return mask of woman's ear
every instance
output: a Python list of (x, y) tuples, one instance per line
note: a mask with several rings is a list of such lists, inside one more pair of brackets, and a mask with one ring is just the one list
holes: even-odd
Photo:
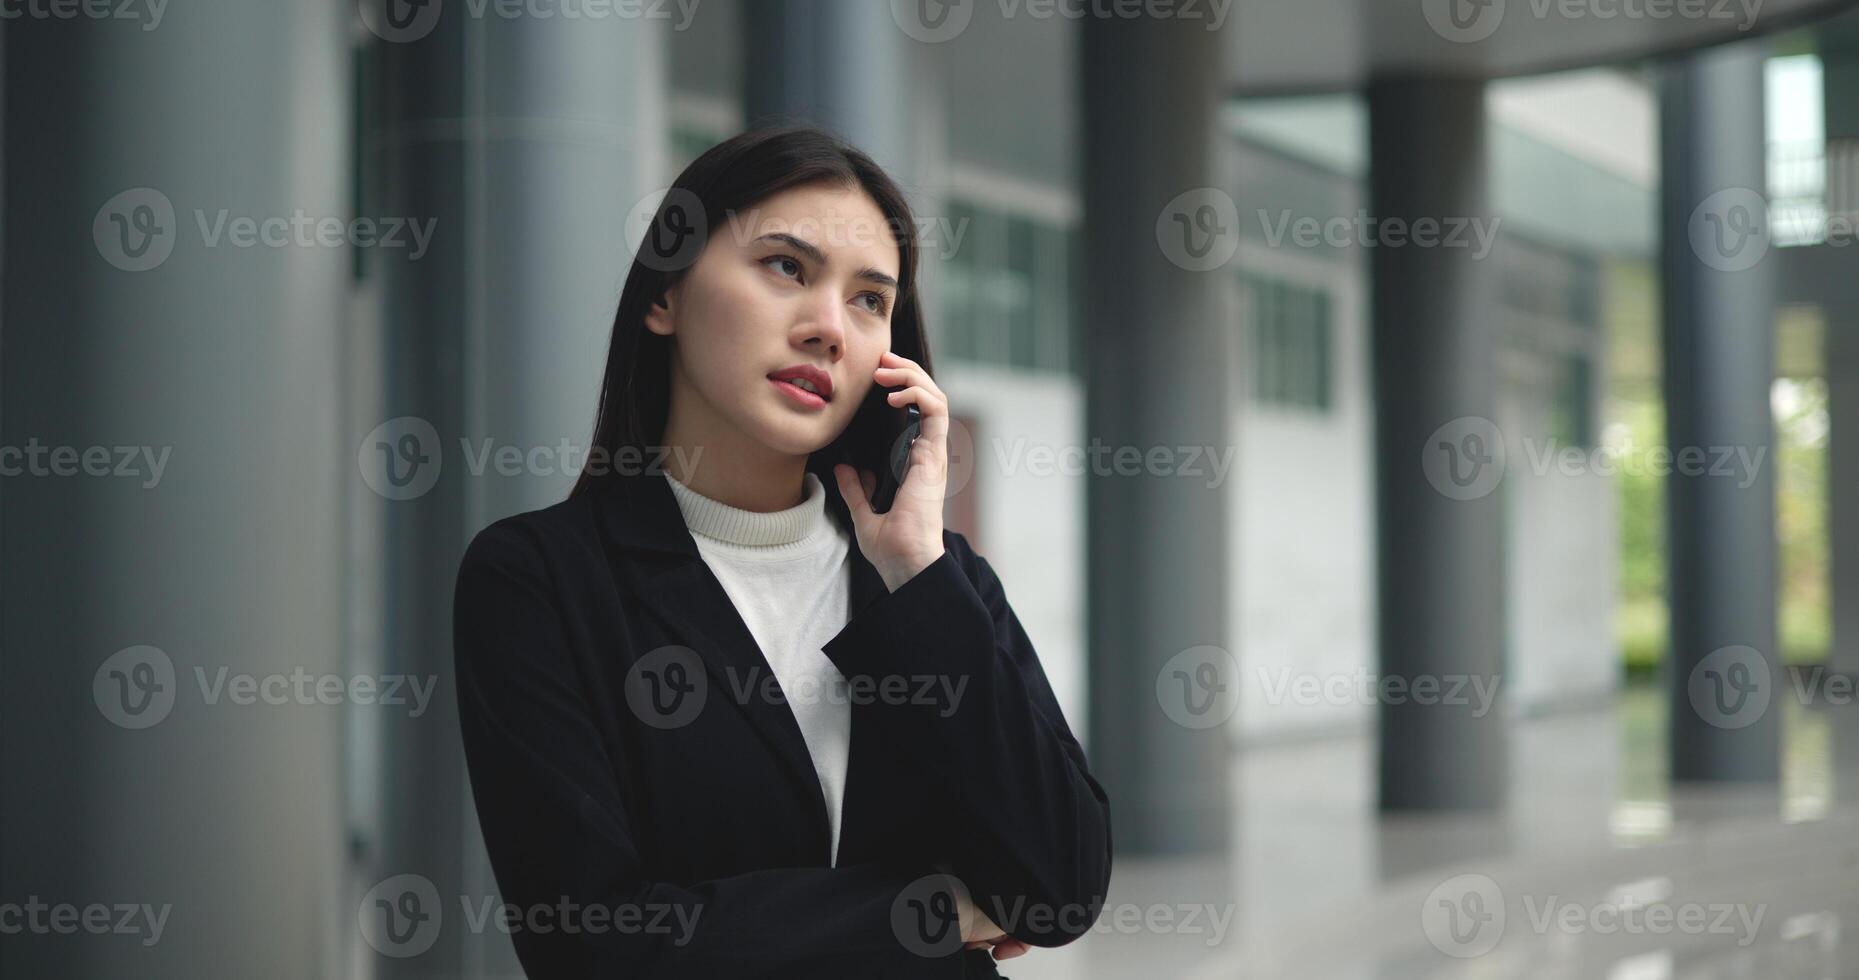
[(645, 315), (645, 325), (649, 331), (664, 336), (671, 336), (673, 332), (673, 315), (671, 306), (678, 288), (674, 285), (669, 287), (650, 304)]

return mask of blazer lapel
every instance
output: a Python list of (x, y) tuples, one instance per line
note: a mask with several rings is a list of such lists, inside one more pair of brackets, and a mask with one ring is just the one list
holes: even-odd
[[(600, 495), (596, 508), (604, 529), (617, 584), (635, 594), (663, 623), (668, 633), (696, 651), (705, 663), (712, 687), (709, 701), (728, 700), (741, 710), (793, 779), (808, 790), (802, 794), (810, 803), (810, 823), (823, 864), (832, 847), (823, 791), (795, 716), (782, 697), (778, 700), (763, 696), (767, 684), (780, 685), (749, 629), (698, 550), (663, 474), (649, 472), (637, 475), (616, 475), (594, 492)], [(870, 574), (881, 590), (883, 585), (873, 569)]]

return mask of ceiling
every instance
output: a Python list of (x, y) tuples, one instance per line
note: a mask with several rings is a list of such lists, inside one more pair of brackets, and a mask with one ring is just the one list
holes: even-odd
[[(1228, 0), (1232, 5), (1222, 30), (1235, 95), (1334, 91), (1358, 87), (1371, 77), (1423, 73), (1495, 78), (1626, 61), (1803, 26), (1856, 5), (1855, 0)], [(1179, 0), (1184, 11), (1189, 3), (1212, 10), (1223, 6), (1215, 0)]]

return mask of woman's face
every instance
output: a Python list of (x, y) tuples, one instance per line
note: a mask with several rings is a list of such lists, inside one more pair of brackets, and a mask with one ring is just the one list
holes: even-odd
[[(880, 355), (891, 347), (891, 312), (899, 294), (900, 256), (891, 225), (875, 202), (857, 186), (811, 185), (785, 190), (735, 214), (711, 230), (697, 261), (646, 318), (648, 330), (673, 338), (672, 412), (681, 436), (703, 445), (745, 445), (730, 429), (782, 455), (805, 456), (829, 444), (847, 427), (869, 390)], [(817, 397), (778, 377), (793, 376), (819, 390)]]

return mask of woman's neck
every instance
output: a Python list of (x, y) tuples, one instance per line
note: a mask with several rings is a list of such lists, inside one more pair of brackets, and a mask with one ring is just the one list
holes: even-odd
[(732, 427), (722, 424), (701, 427), (707, 431), (693, 431), (674, 408), (665, 430), (665, 467), (673, 479), (706, 498), (746, 511), (768, 513), (790, 509), (804, 502), (806, 457), (776, 454)]

